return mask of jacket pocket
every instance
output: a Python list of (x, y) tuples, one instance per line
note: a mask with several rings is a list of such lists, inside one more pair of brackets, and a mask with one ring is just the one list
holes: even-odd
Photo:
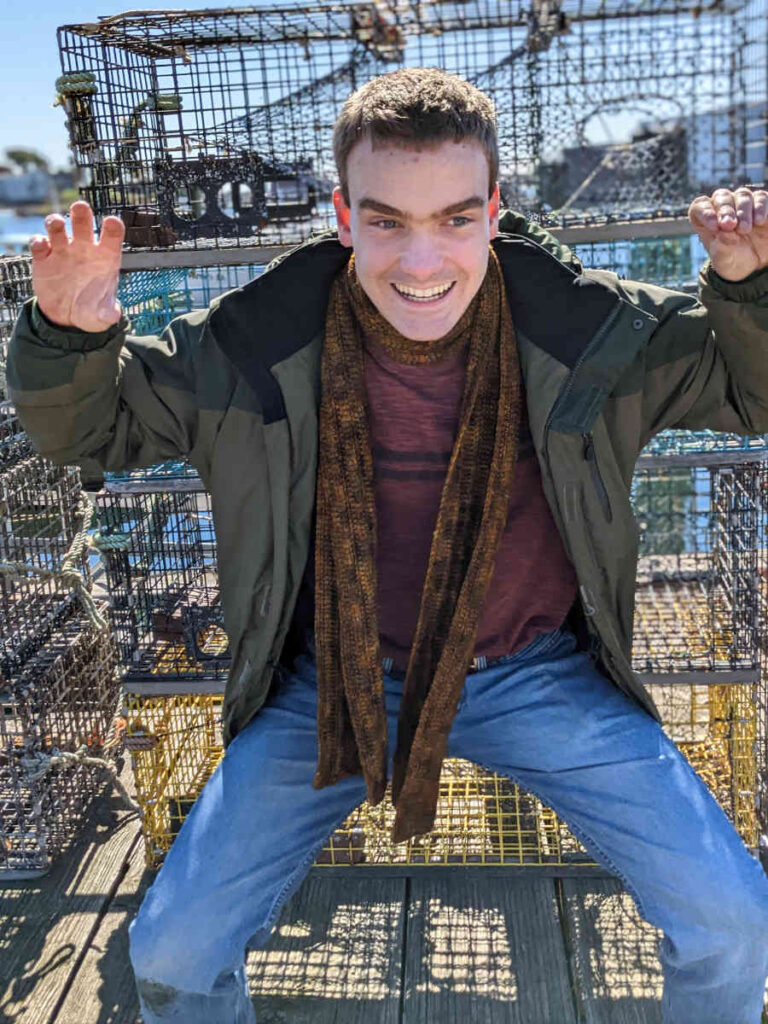
[(607, 489), (601, 475), (595, 452), (594, 440), (590, 432), (582, 435), (584, 443), (583, 453), (589, 467), (591, 479), (607, 522), (612, 522), (613, 516), (610, 500)]

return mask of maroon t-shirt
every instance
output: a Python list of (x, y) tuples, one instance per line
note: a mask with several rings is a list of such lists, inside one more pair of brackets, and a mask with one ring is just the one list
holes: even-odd
[[(378, 550), (377, 561), (381, 657), (391, 657), (396, 667), (406, 669), (415, 630), (441, 494), (456, 435), (464, 387), (467, 347), (434, 364), (412, 366), (395, 362), (379, 344), (367, 338), (365, 345), (364, 372), (369, 404), (374, 473), (374, 490), (378, 524)], [(522, 649), (538, 635), (561, 626), (576, 596), (577, 580), (542, 490), (539, 464), (534, 449), (523, 402), (516, 463), (506, 526), (497, 553), (494, 571), (479, 619), (475, 656), (496, 656)]]
[[(467, 347), (434, 364), (413, 366), (395, 362), (378, 343), (365, 340), (364, 374), (369, 406), (378, 535), (377, 574), (381, 657), (392, 659), (394, 667), (406, 670), (415, 629), (441, 495), (456, 435), (465, 380)], [(506, 526), (497, 553), (494, 571), (479, 619), (475, 656), (496, 656), (515, 652), (530, 643), (537, 635), (561, 627), (576, 596), (577, 579), (547, 504), (523, 402), (516, 463)], [(310, 554), (293, 621), (301, 636), (312, 632), (314, 609), (314, 523)]]

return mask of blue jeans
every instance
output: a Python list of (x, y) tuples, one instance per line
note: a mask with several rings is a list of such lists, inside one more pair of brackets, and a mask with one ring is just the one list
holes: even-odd
[[(596, 860), (619, 878), (645, 920), (665, 932), (659, 948), (664, 980), (661, 1012), (664, 1024), (759, 1024), (768, 965), (768, 880), (701, 779), (651, 716), (596, 670), (588, 655), (577, 650), (574, 635), (563, 629), (539, 635), (526, 648), (485, 669), (468, 675), (449, 739), (448, 756), (468, 759), (511, 779), (553, 808)], [(311, 787), (317, 756), (315, 664), (309, 657), (299, 656), (250, 725), (236, 736), (188, 817), (130, 929), (130, 950), (145, 1024), (255, 1024), (244, 967), (245, 949), (264, 947), (287, 899), (300, 885), (328, 836), (366, 798), (362, 776), (317, 791)], [(385, 674), (391, 772), (402, 681)]]

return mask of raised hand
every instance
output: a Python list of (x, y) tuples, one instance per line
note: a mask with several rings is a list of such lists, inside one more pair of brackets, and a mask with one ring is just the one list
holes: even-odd
[(56, 324), (91, 332), (103, 331), (120, 319), (121, 307), (117, 297), (122, 242), (125, 234), (125, 225), (119, 217), (109, 216), (104, 219), (98, 243), (94, 237), (94, 224), (92, 210), (86, 201), (75, 201), (70, 208), (72, 239), (68, 238), (65, 219), (61, 214), (53, 214), (45, 219), (48, 236), (36, 235), (30, 239), (33, 289), (42, 313)]
[(711, 265), (720, 276), (731, 281), (738, 281), (768, 264), (768, 193), (764, 190), (741, 187), (732, 191), (724, 188), (715, 190), (711, 196), (700, 196), (693, 201), (688, 212), (689, 219), (710, 256)]

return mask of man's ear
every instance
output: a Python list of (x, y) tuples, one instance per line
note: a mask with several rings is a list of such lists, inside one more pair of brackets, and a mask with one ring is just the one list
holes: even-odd
[(341, 244), (347, 247), (352, 247), (351, 223), (351, 210), (347, 205), (341, 188), (338, 186), (333, 189), (332, 200), (336, 214), (336, 218), (339, 240)]
[(490, 234), (490, 239), (496, 238), (498, 232), (500, 205), (500, 190), (498, 182), (497, 182), (488, 204), (488, 211)]

